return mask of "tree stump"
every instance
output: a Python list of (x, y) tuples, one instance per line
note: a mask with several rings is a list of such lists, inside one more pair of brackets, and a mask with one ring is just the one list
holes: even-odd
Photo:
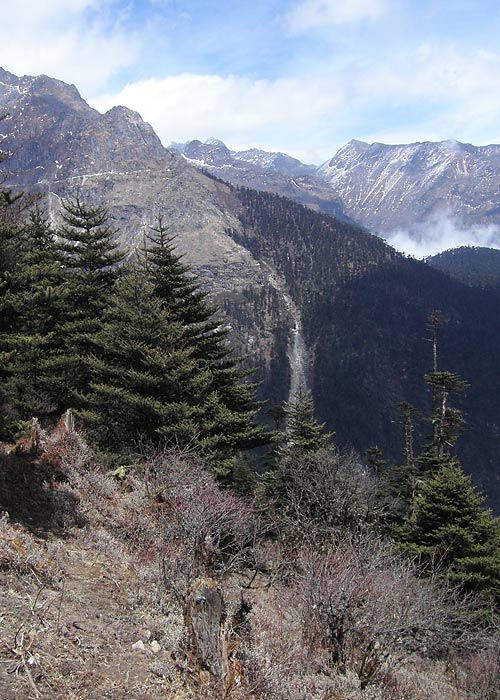
[(227, 674), (227, 657), (226, 646), (224, 642), (223, 625), (225, 614), (224, 602), (220, 588), (213, 579), (205, 578), (199, 578), (194, 581), (188, 592), (185, 610), (185, 620), (193, 649), (201, 666), (205, 668), (216, 678), (224, 682)]

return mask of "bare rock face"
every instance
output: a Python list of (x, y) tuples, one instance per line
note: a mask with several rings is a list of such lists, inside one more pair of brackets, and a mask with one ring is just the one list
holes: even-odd
[[(185, 160), (165, 149), (149, 124), (145, 123), (139, 114), (124, 107), (114, 107), (103, 115), (87, 105), (74, 87), (45, 76), (18, 78), (4, 71), (0, 76), (0, 111), (9, 115), (2, 123), (1, 147), (12, 154), (7, 164), (10, 171), (9, 186), (19, 190), (41, 191), (46, 194), (51, 212), (56, 219), (61, 198), (79, 193), (89, 200), (105, 203), (118, 230), (118, 240), (129, 249), (141, 245), (144, 234), (161, 213), (178, 239), (179, 248), (192, 264), (206, 273), (208, 286), (216, 290), (244, 286), (260, 272), (252, 256), (225, 233), (227, 228), (237, 228), (239, 205), (228, 189), (189, 166)], [(217, 280), (221, 267), (225, 272)]]
[(500, 145), (478, 147), (451, 140), (436, 143), (428, 142), (400, 145), (370, 144), (353, 140), (340, 149), (333, 158), (322, 165), (317, 171), (341, 198), (346, 213), (361, 224), (390, 238), (393, 231), (404, 230), (422, 237), (426, 235), (426, 222), (429, 229), (444, 217), (450, 218), (456, 226), (466, 229), (500, 224), (500, 209), (498, 198), (500, 183)]

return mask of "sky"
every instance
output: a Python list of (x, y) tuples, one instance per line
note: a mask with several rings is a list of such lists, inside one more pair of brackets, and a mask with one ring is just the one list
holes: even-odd
[(2, 40), (0, 44), (0, 66), (17, 75), (46, 74), (76, 85), (86, 102), (102, 112), (119, 103), (137, 111), (152, 125), (164, 144), (217, 137), (235, 150), (256, 147), (288, 153), (308, 163), (322, 164), (350, 139), (396, 143), (453, 139), (477, 145), (500, 142), (500, 3), (493, 0), (246, 0), (18, 0), (2, 4)]

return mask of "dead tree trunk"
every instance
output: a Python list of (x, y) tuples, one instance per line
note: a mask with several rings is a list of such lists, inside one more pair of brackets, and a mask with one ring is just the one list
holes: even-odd
[(227, 676), (227, 654), (223, 626), (225, 615), (224, 603), (220, 587), (213, 579), (205, 578), (198, 578), (191, 586), (188, 592), (185, 609), (185, 622), (188, 629), (191, 643), (194, 652), (200, 665), (205, 668), (217, 679), (224, 683)]

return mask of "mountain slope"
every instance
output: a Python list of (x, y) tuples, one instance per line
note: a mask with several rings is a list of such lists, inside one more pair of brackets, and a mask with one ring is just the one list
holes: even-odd
[[(497, 434), (500, 424), (500, 382), (496, 359), (500, 350), (500, 329), (496, 321), (500, 308), (500, 298), (496, 293), (466, 286), (421, 262), (407, 258), (393, 250), (377, 237), (276, 196), (244, 190), (238, 194), (245, 206), (243, 217), (244, 234), (233, 232), (235, 239), (249, 248), (256, 257), (275, 267), (282, 275), (301, 313), (310, 371), (310, 380), (320, 417), (340, 442), (354, 445), (363, 452), (376, 444), (393, 460), (401, 459), (403, 436), (397, 409), (398, 401), (410, 401), (425, 415), (430, 415), (430, 394), (422, 378), (432, 367), (430, 334), (426, 329), (428, 316), (433, 309), (441, 309), (450, 321), (440, 332), (439, 367), (459, 374), (472, 385), (461, 404), (469, 427), (458, 442), (458, 451), (467, 470), (475, 475), (496, 505), (500, 506), (498, 467), (500, 452)], [(422, 420), (420, 427), (420, 444), (428, 437), (431, 426)]]
[(444, 272), (457, 279), (472, 286), (500, 288), (500, 250), (482, 247), (465, 246), (448, 250), (436, 255), (427, 258), (426, 262), (433, 267)]
[[(432, 237), (433, 231), (443, 217), (450, 217), (458, 228), (497, 226), (500, 222), (500, 207), (498, 201), (500, 182), (500, 145), (478, 147), (453, 141), (429, 142), (400, 145), (370, 144), (353, 140), (340, 149), (333, 158), (322, 165), (317, 171), (341, 198), (346, 214), (372, 230), (388, 236), (399, 229), (418, 235)], [(496, 230), (491, 230), (491, 236), (498, 236)]]

